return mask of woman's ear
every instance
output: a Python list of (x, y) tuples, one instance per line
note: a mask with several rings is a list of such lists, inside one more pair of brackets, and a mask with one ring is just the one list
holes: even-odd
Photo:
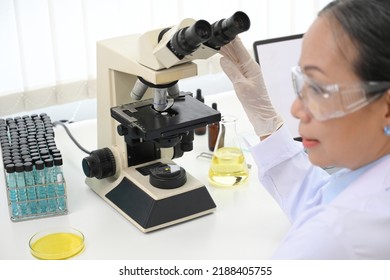
[(384, 99), (385, 97), (385, 102), (387, 102), (387, 111), (385, 117), (385, 125), (386, 127), (390, 127), (390, 88), (386, 93)]

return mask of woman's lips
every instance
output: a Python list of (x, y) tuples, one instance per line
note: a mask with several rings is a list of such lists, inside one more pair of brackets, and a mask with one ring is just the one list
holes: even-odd
[(312, 148), (318, 145), (319, 145), (320, 142), (319, 141), (314, 139), (302, 138), (302, 142), (304, 147), (307, 148)]

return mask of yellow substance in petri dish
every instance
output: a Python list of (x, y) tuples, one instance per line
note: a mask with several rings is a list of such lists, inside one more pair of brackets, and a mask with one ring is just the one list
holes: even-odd
[(84, 241), (83, 236), (80, 236), (73, 233), (69, 233), (65, 232), (63, 233), (54, 233), (46, 235), (37, 240), (30, 245), (32, 255), (40, 259), (53, 260), (67, 259), (76, 255), (82, 251), (84, 247)]

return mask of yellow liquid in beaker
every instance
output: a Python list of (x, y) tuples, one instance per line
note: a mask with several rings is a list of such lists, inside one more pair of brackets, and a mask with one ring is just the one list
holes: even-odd
[(245, 158), (240, 148), (223, 147), (214, 152), (211, 164), (209, 171), (209, 180), (212, 185), (219, 187), (231, 187), (240, 185), (244, 183), (248, 177), (249, 173)]
[(73, 233), (52, 233), (54, 234), (49, 234), (42, 237), (30, 245), (32, 255), (40, 259), (53, 260), (66, 259), (76, 255), (82, 251), (84, 247), (84, 241), (83, 236), (80, 236)]

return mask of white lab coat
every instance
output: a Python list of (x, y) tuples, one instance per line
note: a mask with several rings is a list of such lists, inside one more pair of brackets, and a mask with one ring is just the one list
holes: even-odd
[(331, 176), (321, 168), (311, 165), (300, 143), (293, 140), (286, 127), (283, 127), (264, 141), (251, 148), (251, 152), (258, 166), (260, 181), (273, 197), (288, 216), (292, 224), (292, 226), (272, 258), (277, 259), (390, 259), (390, 156), (388, 155), (379, 162), (362, 174), (328, 204), (322, 202), (324, 187)]

